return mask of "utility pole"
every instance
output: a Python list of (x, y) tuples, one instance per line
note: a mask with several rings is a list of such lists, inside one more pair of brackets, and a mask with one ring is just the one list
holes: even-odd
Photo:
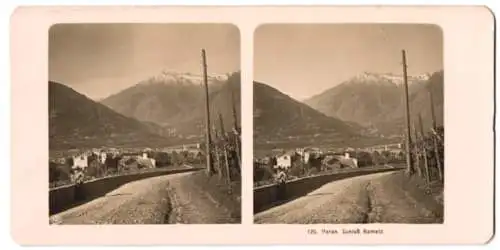
[(211, 143), (210, 118), (209, 97), (208, 84), (207, 69), (206, 54), (205, 49), (202, 49), (202, 57), (203, 75), (203, 79), (205, 90), (206, 113), (206, 132), (205, 130), (206, 136), (206, 154), (207, 174), (212, 175), (214, 171), (212, 164), (211, 147), (212, 141)]
[(404, 93), (406, 109), (406, 149), (407, 155), (406, 153), (407, 169), (407, 174), (411, 174), (413, 173), (413, 169), (411, 157), (411, 147), (410, 149), (411, 141), (410, 120), (410, 109), (409, 100), (408, 89), (407, 70), (406, 55), (406, 51), (402, 50), (403, 69), (404, 81), (404, 89), (405, 93)]

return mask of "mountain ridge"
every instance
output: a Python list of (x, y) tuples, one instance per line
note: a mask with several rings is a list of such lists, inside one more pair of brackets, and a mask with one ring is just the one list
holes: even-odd
[[(191, 78), (196, 74), (191, 74), (187, 75), (182, 73), (169, 73), (169, 77), (166, 78), (154, 76), (142, 81), (103, 100), (101, 103), (121, 114), (138, 120), (144, 122), (153, 123), (168, 129), (172, 129), (181, 134), (191, 136), (199, 135), (204, 127), (205, 117), (205, 90), (200, 78)], [(239, 117), (240, 83), (240, 72), (233, 72), (223, 75), (209, 75), (209, 81), (212, 81), (208, 84), (210, 104), (212, 111), (211, 117), (213, 121), (218, 121), (218, 113), (221, 113), (226, 124), (230, 124), (229, 120), (232, 120), (232, 112), (228, 113), (229, 107), (233, 107), (230, 93), (234, 93), (236, 110)], [(171, 78), (172, 74), (176, 76)], [(227, 106), (225, 109), (221, 106)], [(224, 98), (220, 97), (222, 94)]]
[[(331, 117), (335, 117), (343, 120), (355, 122), (364, 126), (374, 128), (383, 134), (389, 135), (401, 133), (404, 123), (404, 88), (399, 80), (378, 75), (376, 76), (370, 75), (366, 79), (358, 75), (306, 100), (305, 103), (311, 107)], [(442, 123), (443, 91), (443, 77), (444, 73), (442, 70), (433, 73), (409, 77), (409, 92), (412, 120), (421, 112), (426, 127), (430, 124), (431, 116), (427, 110), (420, 107), (428, 106), (428, 89), (430, 84), (435, 98), (436, 119), (438, 123)]]
[(354, 136), (359, 136), (356, 126), (344, 122), (336, 118), (329, 117), (298, 101), (276, 89), (264, 83), (254, 81), (254, 135), (259, 143), (264, 143), (265, 141), (295, 138), (297, 140), (302, 140), (306, 141), (319, 136), (328, 137), (348, 138)]
[(159, 143), (169, 144), (169, 139), (163, 138), (151, 130), (151, 128), (136, 120), (122, 115), (76, 91), (70, 87), (61, 83), (49, 80), (49, 148), (59, 148), (90, 147), (108, 145), (116, 146), (117, 145), (144, 144), (144, 142)]

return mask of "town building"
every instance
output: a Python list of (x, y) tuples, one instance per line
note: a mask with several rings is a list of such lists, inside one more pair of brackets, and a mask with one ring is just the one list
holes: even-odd
[(284, 154), (282, 155), (277, 157), (276, 159), (276, 163), (275, 168), (282, 168), (287, 169), (291, 167), (292, 165), (292, 155), (290, 154)]

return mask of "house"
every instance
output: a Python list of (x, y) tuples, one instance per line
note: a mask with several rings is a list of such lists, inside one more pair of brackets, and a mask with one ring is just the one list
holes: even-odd
[(273, 167), (278, 168), (283, 168), (287, 169), (291, 167), (292, 163), (292, 158), (291, 154), (284, 154), (282, 155), (277, 157), (276, 160), (276, 165)]
[(349, 153), (345, 153), (343, 157), (340, 158), (340, 163), (343, 165), (348, 166), (352, 168), (358, 168), (358, 162), (356, 158), (352, 158)]
[(345, 153), (343, 154), (344, 155), (340, 154), (327, 155), (323, 161), (323, 165), (327, 167), (329, 166), (332, 167), (338, 163), (337, 167), (339, 167), (358, 168), (358, 161), (356, 158), (350, 157), (350, 153)]
[(304, 163), (307, 164), (309, 163), (310, 156), (310, 152), (304, 152), (302, 158)]
[(107, 156), (107, 153), (103, 151), (104, 152), (100, 152), (99, 155), (99, 160), (101, 164), (105, 164)]
[(73, 156), (73, 164), (72, 168), (87, 168), (88, 166), (88, 155), (86, 154), (80, 154), (82, 155)]
[(138, 158), (137, 160), (137, 164), (147, 168), (155, 168), (156, 166), (156, 161), (154, 159), (148, 158)]

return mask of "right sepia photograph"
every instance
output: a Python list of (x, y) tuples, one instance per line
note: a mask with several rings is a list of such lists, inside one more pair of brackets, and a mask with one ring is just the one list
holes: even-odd
[(268, 24), (257, 27), (254, 36), (254, 84), (253, 88), (254, 136), (254, 224), (361, 224), (366, 223), (439, 224), (444, 222), (444, 107), (443, 34), (439, 26), (426, 24), (404, 24), (375, 23), (371, 24)]

